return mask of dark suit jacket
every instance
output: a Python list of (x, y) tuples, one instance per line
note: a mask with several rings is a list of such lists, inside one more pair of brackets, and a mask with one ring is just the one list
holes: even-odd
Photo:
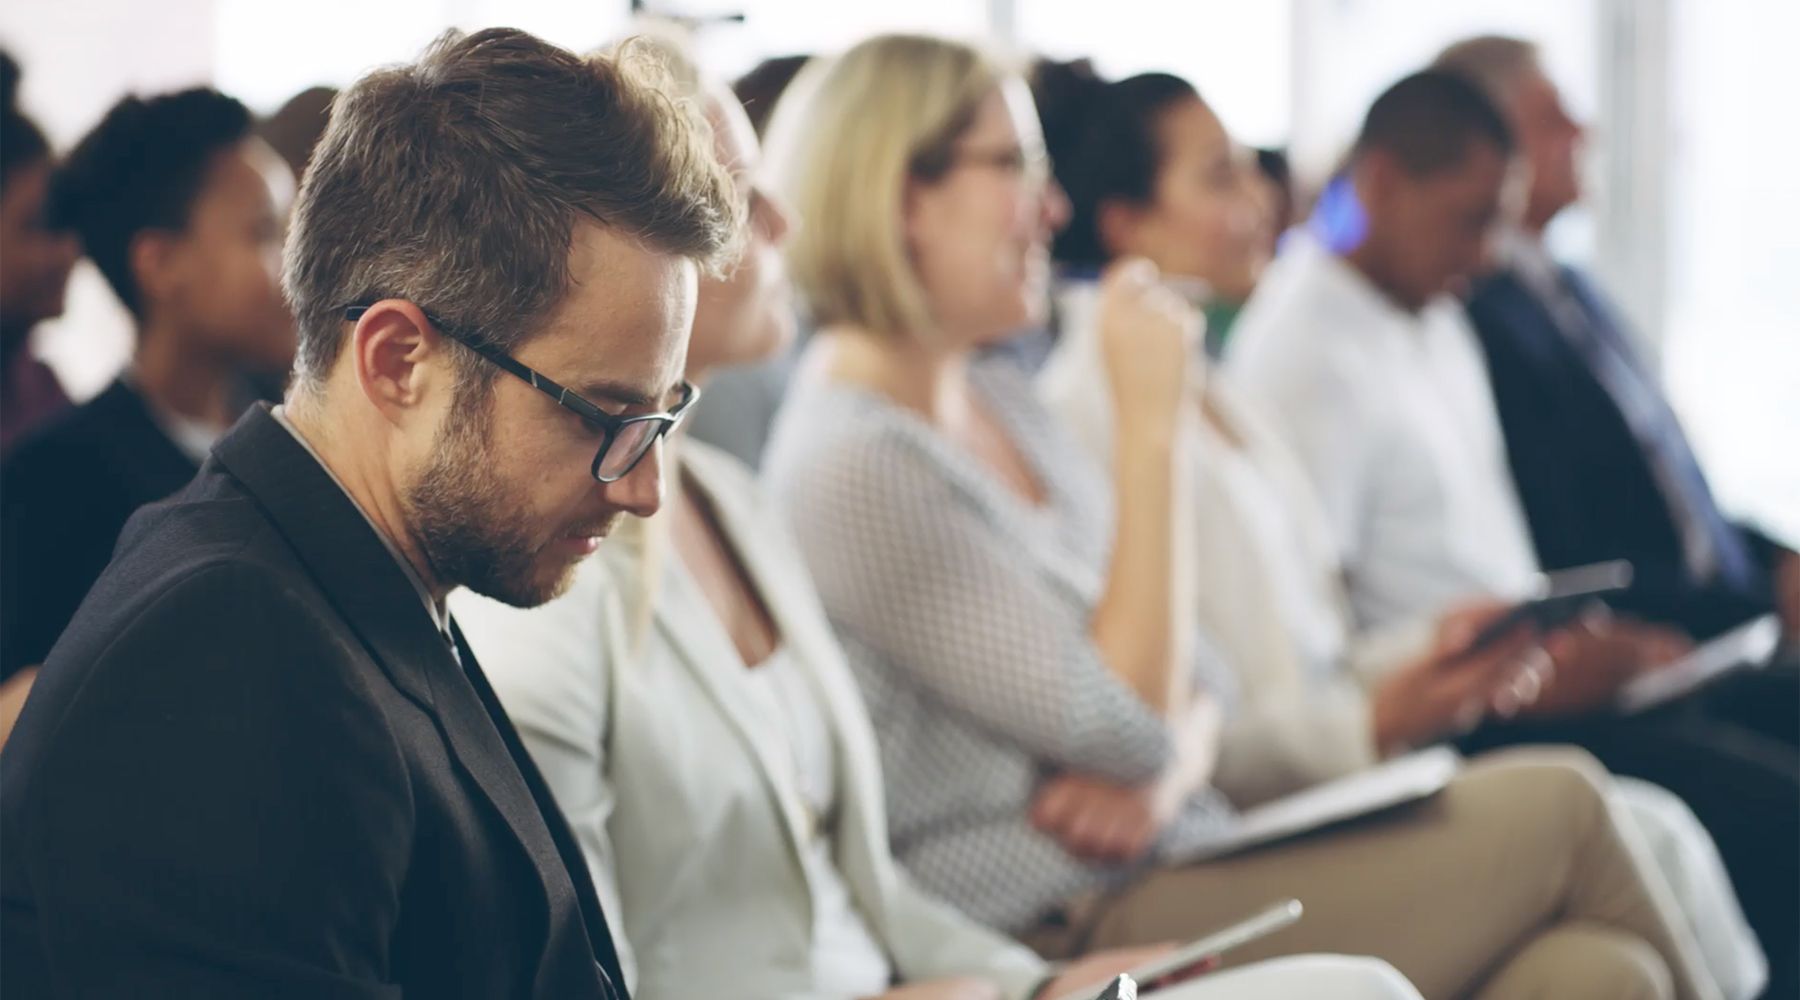
[(0, 468), (0, 678), (42, 661), (111, 557), (116, 540), (130, 515), (143, 505), (168, 497), (192, 480), (199, 466), (158, 428), (140, 394), (124, 381), (118, 381), (98, 396), (29, 436)]
[(624, 998), (615, 951), (577, 845), (468, 650), (460, 667), (413, 586), (367, 521), (306, 450), (260, 405), (224, 439), (189, 488), (131, 518), (116, 555), (51, 653), (0, 764), (0, 992), (7, 996), (242, 998)]
[[(1541, 302), (1513, 272), (1504, 271), (1479, 282), (1467, 308), (1484, 350), (1512, 471), (1541, 565), (1550, 570), (1621, 557), (1633, 561), (1636, 571), (1633, 591), (1616, 602), (1621, 608), (1652, 619), (1676, 623), (1702, 637), (1714, 634), (1773, 606), (1767, 578), (1696, 580), (1688, 573), (1676, 518), (1657, 482), (1649, 460), (1613, 398)], [(1611, 313), (1582, 282), (1573, 283), (1578, 299), (1591, 316)]]

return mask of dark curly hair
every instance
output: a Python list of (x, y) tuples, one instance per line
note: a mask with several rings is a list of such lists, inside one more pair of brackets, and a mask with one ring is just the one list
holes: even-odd
[(1105, 202), (1119, 200), (1143, 205), (1151, 200), (1163, 155), (1158, 128), (1165, 112), (1182, 101), (1201, 99), (1192, 84), (1167, 73), (1146, 73), (1115, 82), (1104, 81), (1085, 60), (1071, 63), (1041, 62), (1033, 70), (1032, 88), (1055, 173), (1071, 204), (1070, 221), (1054, 240), (1053, 254), (1058, 263), (1081, 268), (1102, 266), (1112, 257), (1098, 233), (1098, 213)]
[(127, 97), (112, 107), (99, 124), (80, 141), (56, 173), (51, 190), (52, 221), (77, 232), (84, 248), (125, 306), (141, 317), (143, 302), (129, 259), (131, 242), (141, 232), (155, 229), (184, 230), (217, 156), (250, 136), (254, 118), (243, 103), (209, 88), (197, 88), (149, 98)]
[(17, 95), (21, 74), (20, 66), (9, 53), (0, 50), (0, 186), (19, 168), (46, 160), (49, 155), (49, 147), (44, 135), (37, 125), (20, 111), (17, 104)]

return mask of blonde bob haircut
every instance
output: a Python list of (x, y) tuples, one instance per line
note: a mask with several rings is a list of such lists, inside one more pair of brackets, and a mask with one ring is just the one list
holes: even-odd
[(1014, 71), (997, 57), (962, 42), (915, 35), (886, 35), (867, 39), (833, 60), (809, 63), (773, 112), (765, 158), (772, 185), (802, 221), (787, 247), (790, 276), (816, 327), (854, 326), (884, 335), (930, 336), (936, 325), (906, 246), (902, 211), (909, 179), (934, 180), (950, 170), (953, 143), (970, 127), (981, 105)]

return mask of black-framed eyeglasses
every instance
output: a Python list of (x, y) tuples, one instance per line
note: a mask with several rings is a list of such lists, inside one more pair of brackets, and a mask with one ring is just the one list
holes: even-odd
[[(535, 388), (601, 431), (603, 436), (590, 469), (592, 477), (601, 484), (616, 482), (629, 474), (658, 441), (676, 427), (700, 395), (699, 387), (685, 380), (678, 385), (683, 397), (672, 407), (663, 413), (622, 415), (609, 414), (587, 399), (516, 360), (504, 351), (471, 335), (452, 328), (426, 311), (425, 317), (440, 333), (475, 352), (491, 363)], [(345, 309), (345, 320), (356, 323), (368, 310), (369, 306), (352, 306)]]

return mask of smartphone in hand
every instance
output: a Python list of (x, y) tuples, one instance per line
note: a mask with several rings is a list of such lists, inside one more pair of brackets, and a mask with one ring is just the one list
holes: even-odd
[(1481, 629), (1469, 642), (1462, 655), (1466, 656), (1483, 650), (1523, 627), (1529, 626), (1541, 632), (1553, 631), (1575, 620), (1594, 602), (1606, 596), (1619, 593), (1628, 588), (1633, 578), (1633, 564), (1624, 560), (1613, 560), (1542, 574), (1532, 596), (1510, 608)]
[(1121, 974), (1113, 979), (1107, 986), (1094, 1000), (1137, 1000), (1138, 994), (1136, 984), (1129, 975)]
[[(1300, 919), (1304, 909), (1299, 900), (1290, 899), (1271, 906), (1244, 920), (1196, 940), (1161, 957), (1131, 970), (1113, 981), (1108, 990), (1121, 986), (1121, 980), (1130, 985), (1130, 992), (1118, 994), (1122, 997), (1136, 998), (1139, 984), (1146, 993), (1181, 982), (1216, 966), (1224, 954), (1289, 926)], [(1114, 994), (1104, 992), (1098, 1000), (1105, 1000)], [(1062, 1000), (1078, 1000), (1074, 996)], [(1084, 993), (1079, 1000), (1087, 1000)]]

